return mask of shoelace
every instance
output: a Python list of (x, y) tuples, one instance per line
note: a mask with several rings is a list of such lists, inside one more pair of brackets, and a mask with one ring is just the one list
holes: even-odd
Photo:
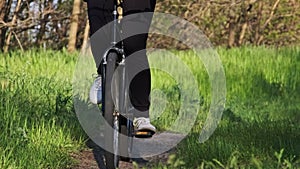
[(97, 74), (93, 74), (93, 76), (92, 74), (93, 78), (96, 78), (95, 83), (96, 87), (95, 88), (96, 90), (103, 89), (101, 87), (102, 79), (101, 81), (101, 76)]
[(145, 118), (139, 118), (134, 121), (134, 126), (139, 127), (141, 123), (146, 123), (146, 124), (150, 123), (149, 119)]

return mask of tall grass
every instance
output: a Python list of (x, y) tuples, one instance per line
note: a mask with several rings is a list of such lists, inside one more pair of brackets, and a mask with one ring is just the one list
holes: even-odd
[(7, 55), (1, 55), (0, 76), (1, 89), (0, 122), (0, 168), (66, 168), (74, 163), (69, 153), (77, 151), (82, 145), (84, 136), (82, 132), (73, 110), (72, 99), (71, 85), (70, 81), (76, 57), (75, 55), (69, 55), (65, 52), (43, 51), (32, 51), (23, 52), (20, 51), (12, 52)]
[[(244, 47), (240, 48), (229, 49), (219, 48), (218, 52), (225, 68), (227, 89), (227, 97), (226, 108), (223, 114), (223, 118), (219, 126), (213, 135), (206, 143), (202, 144), (198, 142), (203, 117), (199, 118), (191, 133), (180, 145), (177, 149), (176, 157), (167, 166), (163, 165), (159, 165), (154, 168), (300, 168), (300, 147), (299, 143), (300, 137), (300, 59), (300, 48), (296, 47), (286, 48)], [(193, 70), (199, 82), (208, 78), (202, 75), (203, 70), (203, 66), (197, 65)], [(180, 57), (186, 61), (194, 57), (187, 52), (179, 52)], [(203, 97), (210, 97), (206, 87), (199, 86), (199, 90)], [(161, 75), (155, 74), (157, 80), (166, 79)], [(168, 112), (176, 112), (176, 107), (169, 107)], [(172, 100), (174, 97), (170, 96), (168, 99)], [(206, 99), (204, 105), (209, 104)], [(204, 108), (203, 112), (209, 111)], [(195, 61), (192, 65), (195, 67)], [(206, 81), (201, 84), (207, 84)], [(175, 163), (180, 166), (174, 166)]]
[[(167, 164), (159, 164), (153, 168), (296, 168), (300, 168), (300, 148), (299, 144), (300, 136), (300, 47), (277, 48), (263, 47), (243, 47), (241, 48), (227, 49), (221, 48), (217, 49), (225, 69), (227, 89), (227, 100), (223, 118), (217, 129), (208, 141), (203, 144), (198, 143), (199, 134), (207, 114), (210, 102), (210, 89), (209, 78), (201, 61), (197, 60), (190, 51), (172, 51), (190, 68), (198, 83), (200, 102), (201, 107), (198, 118), (188, 137), (181, 142), (176, 151), (170, 158)], [(27, 52), (15, 51), (5, 55), (0, 53), (0, 82), (1, 88), (0, 103), (0, 168), (71, 168), (75, 163), (70, 154), (79, 150), (83, 147), (85, 135), (77, 121), (72, 102), (72, 85), (71, 81), (77, 57), (76, 53), (71, 55), (64, 51), (52, 51), (32, 50)], [(175, 119), (180, 107), (180, 86), (168, 73), (158, 70), (152, 70), (152, 87), (161, 91), (158, 95), (167, 100), (166, 108), (162, 114), (154, 115), (158, 118), (154, 122), (160, 130), (168, 129)], [(151, 110), (155, 110), (155, 105), (152, 104)], [(177, 70), (172, 65), (168, 65), (172, 69)], [(153, 103), (160, 103), (155, 99)]]

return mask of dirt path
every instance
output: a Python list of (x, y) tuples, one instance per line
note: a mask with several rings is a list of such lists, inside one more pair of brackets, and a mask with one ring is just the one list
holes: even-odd
[[(176, 134), (168, 132), (163, 132), (165, 133), (160, 133), (155, 135), (150, 139), (135, 139), (134, 141), (133, 154), (136, 154), (136, 157), (138, 157), (138, 154), (142, 154), (142, 158), (137, 158), (133, 160), (137, 163), (139, 167), (148, 167), (155, 164), (160, 163), (158, 162), (166, 163), (167, 160), (170, 153), (174, 151), (174, 147), (180, 140), (184, 138), (184, 135), (180, 134)], [(78, 162), (77, 166), (73, 167), (75, 169), (105, 169), (104, 160), (103, 158), (104, 152), (101, 148), (96, 145), (90, 140), (87, 145), (90, 149), (81, 151), (80, 153), (72, 155)], [(126, 162), (120, 161), (120, 169), (133, 169), (133, 162)]]

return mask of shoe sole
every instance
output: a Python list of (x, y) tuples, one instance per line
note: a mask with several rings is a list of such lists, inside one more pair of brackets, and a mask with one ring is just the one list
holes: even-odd
[(135, 131), (134, 134), (135, 137), (138, 138), (150, 138), (156, 133), (154, 131), (146, 130), (138, 130), (140, 131)]

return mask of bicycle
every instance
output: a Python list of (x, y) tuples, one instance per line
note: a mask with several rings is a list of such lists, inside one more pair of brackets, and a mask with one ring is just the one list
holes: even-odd
[[(126, 89), (126, 78), (125, 63), (126, 57), (123, 48), (123, 43), (117, 43), (118, 25), (117, 0), (114, 0), (113, 20), (112, 37), (111, 47), (107, 49), (103, 56), (102, 71), (102, 96), (104, 96), (104, 99), (102, 99), (102, 109), (104, 117), (108, 124), (109, 124), (105, 130), (104, 134), (105, 138), (105, 146), (107, 150), (104, 155), (105, 159), (106, 167), (109, 169), (114, 169), (119, 167), (119, 161), (122, 160), (126, 161), (130, 161), (130, 153), (132, 149), (133, 137), (140, 137), (144, 138), (151, 137), (153, 133), (149, 132), (141, 131), (134, 131), (134, 128), (132, 120), (134, 115), (128, 112), (128, 93)], [(114, 130), (111, 133), (111, 127)], [(108, 151), (113, 149), (113, 152)], [(120, 138), (120, 133), (122, 134)], [(127, 136), (123, 137), (122, 135)]]

